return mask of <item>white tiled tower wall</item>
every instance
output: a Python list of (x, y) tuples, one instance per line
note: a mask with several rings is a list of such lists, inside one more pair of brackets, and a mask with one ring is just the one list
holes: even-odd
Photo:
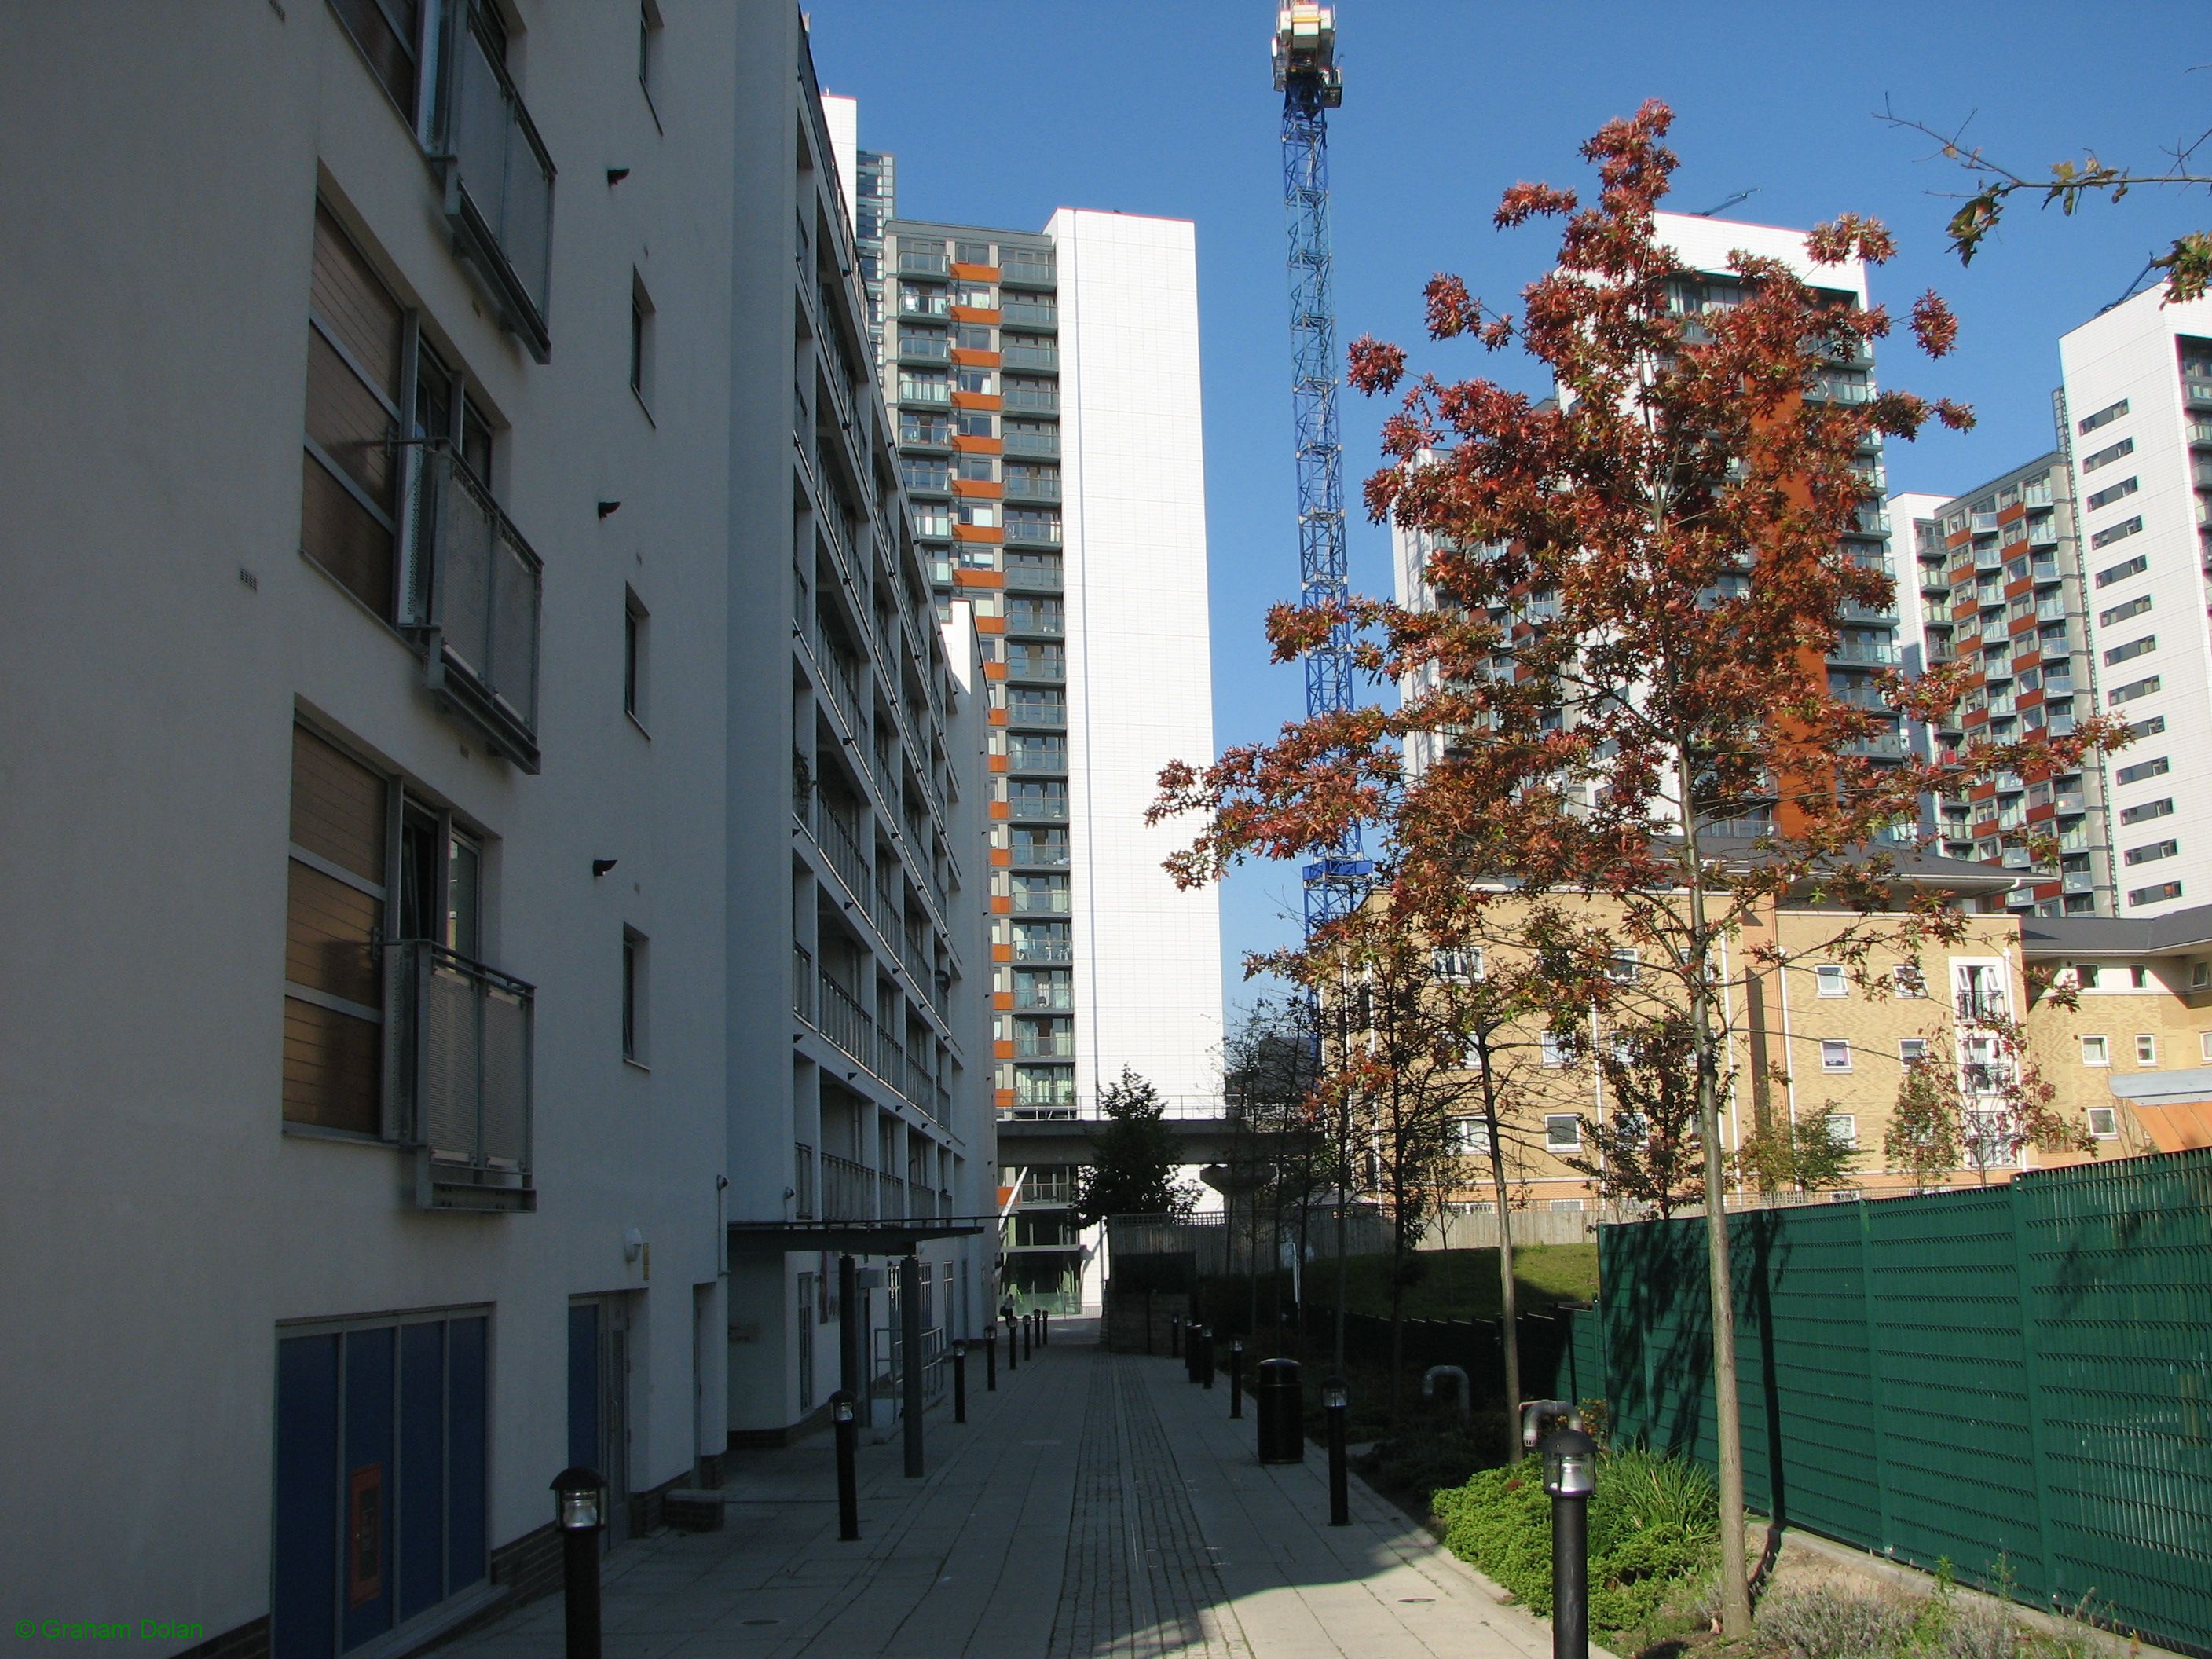
[[(2177, 347), (2179, 335), (2212, 339), (2212, 299), (2167, 306), (2161, 283), (2063, 335), (2060, 343), (2069, 443), (2081, 511), (2085, 585), (2093, 619), (2141, 595), (2151, 599), (2150, 609), (2124, 623), (2092, 629), (2101, 695), (2155, 674), (2160, 689), (2103, 711), (2137, 722), (2163, 715), (2166, 728), (2108, 757), (2119, 915), (2158, 915), (2212, 900), (2212, 647), (2205, 621), (2212, 591), (2203, 570), (2189, 426)], [(2105, 666), (2104, 653), (2154, 631), (2158, 647), (2119, 666)], [(2124, 862), (2128, 850), (2168, 840), (2179, 842), (2179, 855), (2132, 866)], [(2139, 480), (2136, 492), (2100, 508), (2088, 506), (2088, 496), (2130, 477)], [(2124, 784), (2119, 771), (2164, 757), (2170, 769), (2162, 775)], [(2100, 548), (2092, 544), (2099, 532), (2140, 515), (2142, 529)], [(2172, 812), (2131, 823), (2122, 821), (2130, 809), (2171, 799)], [(2178, 880), (2182, 891), (2169, 899), (2140, 903), (2130, 896)], [(2142, 556), (2143, 572), (2098, 585), (2097, 576)], [(2085, 471), (2082, 463), (2129, 439), (2131, 453)], [(2084, 434), (2080, 423), (2124, 399), (2127, 411)]]
[(1161, 866), (1196, 832), (1191, 824), (1146, 825), (1161, 768), (1170, 760), (1211, 761), (1213, 754), (1194, 228), (1188, 222), (1061, 209), (1047, 227), (1058, 250), (1074, 939), (1078, 1092), (1088, 1097), (1130, 1066), (1170, 1097), (1218, 1095), (1221, 1030), (1219, 908), (1215, 889), (1179, 891)]

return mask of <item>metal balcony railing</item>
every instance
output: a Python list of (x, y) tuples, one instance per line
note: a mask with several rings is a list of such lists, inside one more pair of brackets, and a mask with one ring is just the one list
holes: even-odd
[(854, 1160), (825, 1153), (821, 1159), (821, 1208), (823, 1218), (829, 1220), (870, 1219), (875, 1217), (875, 1176), (872, 1170)]
[(805, 946), (794, 944), (793, 949), (793, 1006), (795, 1017), (811, 1024), (814, 1023), (815, 1012), (814, 995), (816, 974), (811, 954)]
[(819, 1016), (816, 1026), (836, 1046), (860, 1065), (873, 1066), (873, 1019), (855, 999), (824, 969), (817, 973)]
[(426, 446), (415, 469), (406, 557), (408, 602), (404, 625), (425, 649), (425, 684), (441, 703), (476, 727), (494, 749), (531, 774), (538, 772), (538, 708), (542, 563), (523, 537), (448, 445)]
[(1003, 453), (1009, 456), (1056, 457), (1061, 453), (1057, 432), (1006, 432), (1003, 439)]
[(814, 1148), (805, 1143), (794, 1143), (794, 1218), (800, 1220), (815, 1219), (817, 1211), (815, 1197), (816, 1185)]
[(1071, 895), (1067, 889), (1060, 888), (1045, 891), (1016, 891), (1012, 900), (1012, 915), (1066, 915), (1072, 913)]
[(935, 1079), (921, 1061), (909, 1052), (905, 1075), (902, 1080), (902, 1091), (915, 1107), (927, 1115), (935, 1115), (937, 1104), (936, 1097), (938, 1085)]
[(817, 789), (811, 814), (813, 838), (851, 894), (860, 898), (870, 891), (866, 867), (854, 827), (847, 824), (828, 805)]
[(384, 947), (388, 1079), (398, 1139), (416, 1152), (416, 1203), (423, 1209), (527, 1210), (536, 1207), (531, 1165), (534, 988), (428, 940), (392, 942)]
[(902, 1179), (886, 1172), (878, 1176), (878, 1214), (883, 1219), (903, 1219), (908, 1216), (907, 1198), (907, 1183)]
[(1958, 993), (1956, 1001), (1960, 1019), (1978, 1022), (2004, 1018), (2006, 1004), (2002, 993), (1993, 989), (1966, 989)]
[(1073, 958), (1073, 944), (1066, 941), (1036, 940), (1016, 940), (1012, 946), (1013, 958), (1017, 963), (1072, 963)]
[(1072, 1032), (1048, 1036), (1017, 1037), (1015, 1043), (1015, 1056), (1023, 1059), (1072, 1059), (1075, 1055), (1074, 1040)]
[(1065, 749), (1040, 750), (1017, 750), (1009, 754), (1009, 769), (1013, 772), (1065, 775), (1068, 770), (1067, 753)]
[(1071, 987), (1058, 986), (1051, 988), (1018, 988), (1013, 994), (1013, 1007), (1018, 1011), (1072, 1011), (1074, 1005)]
[(509, 326), (541, 364), (550, 360), (549, 305), (550, 236), (556, 169), (495, 47), (473, 24), (459, 43), (458, 72), (450, 95), (441, 143), (446, 215), (459, 250), (479, 273)]
[(1002, 362), (1006, 368), (1030, 370), (1057, 371), (1059, 361), (1057, 349), (1048, 347), (1024, 346), (1006, 346), (1002, 352)]
[(870, 1065), (876, 1074), (896, 1089), (902, 1089), (905, 1069), (906, 1055), (903, 1046), (887, 1026), (879, 1023), (877, 1030), (876, 1053)]

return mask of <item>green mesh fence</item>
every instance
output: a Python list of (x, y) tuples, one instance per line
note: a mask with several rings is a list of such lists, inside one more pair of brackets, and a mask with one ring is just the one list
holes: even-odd
[[(2100, 1617), (2170, 1646), (2212, 1656), (2212, 1150), (2029, 1173), (2005, 1185), (1909, 1198), (1745, 1212), (1730, 1218), (1747, 1499), (1778, 1519), (1928, 1569), (1947, 1559), (1962, 1579), (2051, 1606), (2088, 1602)], [(1705, 1222), (1689, 1218), (1602, 1229), (1600, 1308), (1567, 1315), (1554, 1385), (1561, 1398), (1605, 1398), (1614, 1434), (1715, 1461)]]

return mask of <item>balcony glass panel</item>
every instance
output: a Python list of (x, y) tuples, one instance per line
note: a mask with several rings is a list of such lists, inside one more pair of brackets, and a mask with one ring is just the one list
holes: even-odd
[(534, 1208), (531, 1188), (533, 987), (429, 941), (396, 942), (386, 946), (387, 1061), (399, 1138), (420, 1153), (417, 1202), (424, 1208)]
[(522, 337), (540, 362), (550, 356), (547, 317), (550, 277), (550, 246), (555, 170), (536, 129), (494, 48), (473, 26), (465, 33), (445, 135), (447, 213), (464, 251), (478, 267), (504, 311), (507, 325)]
[(441, 443), (425, 452), (417, 473), (408, 559), (408, 629), (423, 641), (426, 652), (426, 682), (441, 701), (471, 720), (495, 748), (528, 772), (538, 770), (538, 709), (542, 562), (507, 517), (451, 450)]

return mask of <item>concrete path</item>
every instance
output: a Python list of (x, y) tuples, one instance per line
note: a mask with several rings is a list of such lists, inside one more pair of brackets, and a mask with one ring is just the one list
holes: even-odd
[[(977, 1364), (965, 1426), (943, 1405), (928, 1415), (929, 1474), (903, 1480), (898, 1439), (860, 1449), (861, 1542), (837, 1542), (832, 1442), (826, 1433), (775, 1452), (734, 1455), (720, 1534), (663, 1534), (621, 1547), (608, 1559), (604, 1583), (607, 1659), (1543, 1659), (1551, 1650), (1549, 1626), (1498, 1601), (1498, 1592), (1354, 1480), (1348, 1528), (1327, 1527), (1326, 1457), (1312, 1446), (1304, 1465), (1261, 1468), (1255, 1459), (1252, 1416), (1230, 1420), (1225, 1376), (1212, 1392), (1187, 1382), (1180, 1361), (1105, 1353), (1087, 1322), (1057, 1323), (1053, 1343), (987, 1395)], [(563, 1609), (557, 1594), (451, 1644), (453, 1659), (558, 1659)]]

